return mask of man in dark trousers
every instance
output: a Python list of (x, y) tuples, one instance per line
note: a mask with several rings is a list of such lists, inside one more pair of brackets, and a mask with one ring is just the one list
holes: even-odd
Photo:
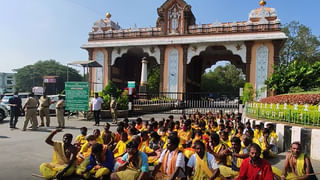
[(10, 98), (8, 104), (10, 107), (10, 128), (12, 128), (16, 129), (16, 125), (18, 121), (18, 117), (21, 115), (22, 109), (22, 102), (20, 98), (18, 96), (18, 92), (15, 92), (13, 97)]
[(99, 126), (100, 120), (100, 113), (102, 106), (103, 102), (104, 103), (102, 99), (102, 98), (99, 97), (98, 93), (95, 93), (93, 100), (92, 98), (90, 105), (91, 103), (91, 111), (92, 109), (94, 113), (95, 123), (94, 125), (97, 126)]

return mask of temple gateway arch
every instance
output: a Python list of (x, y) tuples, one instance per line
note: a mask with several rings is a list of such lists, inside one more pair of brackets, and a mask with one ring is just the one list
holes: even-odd
[[(92, 91), (100, 91), (106, 86), (109, 81), (113, 81), (121, 88), (126, 87), (127, 81), (133, 80), (140, 86), (145, 86), (146, 68), (153, 66), (159, 66), (160, 70), (160, 77), (159, 92), (194, 92), (200, 90), (200, 85), (201, 75), (205, 69), (221, 60), (228, 60), (234, 65), (239, 68), (244, 72), (246, 81), (252, 83), (255, 89), (259, 90), (264, 89), (264, 81), (273, 73), (273, 66), (279, 62), (279, 53), (282, 46), (287, 37), (281, 30), (281, 23), (274, 8), (266, 7), (266, 2), (262, 0), (259, 4), (260, 6), (250, 12), (248, 19), (240, 22), (228, 22), (226, 23), (217, 21), (206, 24), (196, 24), (196, 20), (189, 5), (183, 0), (167, 0), (162, 6), (157, 9), (158, 17), (155, 27), (147, 28), (137, 28), (123, 29), (116, 23), (111, 20), (111, 14), (107, 13), (105, 18), (95, 22), (89, 35), (88, 42), (80, 47), (88, 51), (88, 60), (99, 62), (103, 68), (94, 68), (90, 70), (89, 76), (91, 84), (90, 87)], [(268, 91), (266, 90), (261, 93), (259, 99), (268, 96)]]

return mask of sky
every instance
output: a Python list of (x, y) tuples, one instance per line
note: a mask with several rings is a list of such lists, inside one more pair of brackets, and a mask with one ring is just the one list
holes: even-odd
[[(90, 32), (94, 22), (105, 17), (106, 12), (110, 12), (112, 16), (111, 19), (119, 24), (122, 28), (139, 27), (154, 27), (157, 19), (157, 8), (163, 4), (166, 0), (0, 0), (0, 72), (14, 72), (11, 70), (20, 68), (34, 63), (40, 60), (54, 59), (64, 65), (71, 62), (81, 60), (87, 60), (88, 56), (87, 51), (80, 48), (80, 46), (87, 42), (89, 32)], [(195, 16), (197, 24), (209, 24), (217, 21), (222, 22), (247, 21), (249, 12), (254, 9), (259, 7), (259, 0), (186, 0), (186, 2), (192, 6), (192, 10)], [(278, 15), (283, 25), (292, 21), (297, 21), (309, 27), (314, 35), (320, 36), (319, 12), (320, 0), (267, 0), (267, 7), (271, 7), (276, 9)]]

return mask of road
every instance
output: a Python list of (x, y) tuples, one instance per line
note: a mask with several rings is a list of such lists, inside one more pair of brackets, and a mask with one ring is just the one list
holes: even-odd
[[(55, 117), (51, 117), (51, 123), (52, 127), (47, 128), (43, 126), (36, 131), (26, 130), (28, 131), (21, 131), (25, 117), (20, 117), (17, 126), (20, 129), (10, 130), (9, 127), (9, 119), (7, 118), (0, 123), (0, 180), (33, 180), (40, 179), (31, 175), (33, 173), (39, 174), (39, 165), (44, 162), (50, 162), (52, 157), (52, 147), (48, 145), (44, 142), (49, 133), (58, 125)], [(103, 131), (103, 126), (93, 126), (94, 122), (74, 118), (66, 119), (66, 127), (62, 132), (57, 134), (54, 138), (54, 140), (62, 140), (63, 133), (70, 133), (74, 135), (74, 137), (80, 134), (79, 128), (85, 126), (88, 128), (88, 134), (97, 128)], [(285, 154), (286, 153), (278, 154), (278, 158), (272, 160), (272, 164), (279, 168), (282, 167)], [(168, 114), (154, 114), (150, 115), (146, 115), (142, 116), (143, 120), (148, 120), (152, 117), (156, 117), (156, 120), (160, 120), (163, 118), (168, 117)], [(320, 172), (320, 162), (312, 160), (315, 172)], [(112, 125), (110, 130), (115, 131), (116, 127)], [(178, 120), (179, 116), (175, 114), (175, 119)], [(137, 119), (135, 117), (129, 119)]]

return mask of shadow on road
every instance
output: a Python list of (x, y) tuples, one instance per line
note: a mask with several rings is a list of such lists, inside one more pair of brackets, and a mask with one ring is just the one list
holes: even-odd
[(51, 132), (51, 130), (47, 129), (37, 128), (36, 130), (28, 129), (27, 130), (27, 131), (38, 132)]
[(11, 122), (8, 120), (2, 120), (1, 122), (0, 120), (0, 124), (5, 124)]
[(81, 129), (79, 127), (67, 126), (63, 129)]
[(0, 136), (0, 138), (10, 138), (7, 136)]
[[(51, 127), (47, 128), (36, 128), (38, 129), (34, 131), (45, 132), (50, 132), (55, 129), (57, 128), (55, 127)], [(81, 129), (76, 127), (71, 126), (66, 126), (64, 129), (64, 130)]]
[[(50, 132), (55, 129), (57, 129), (57, 127), (52, 126), (50, 127), (40, 127), (35, 130), (28, 129), (29, 131), (40, 132)], [(73, 126), (67, 126), (63, 129), (67, 130), (68, 129), (72, 130), (73, 129), (81, 129)]]

